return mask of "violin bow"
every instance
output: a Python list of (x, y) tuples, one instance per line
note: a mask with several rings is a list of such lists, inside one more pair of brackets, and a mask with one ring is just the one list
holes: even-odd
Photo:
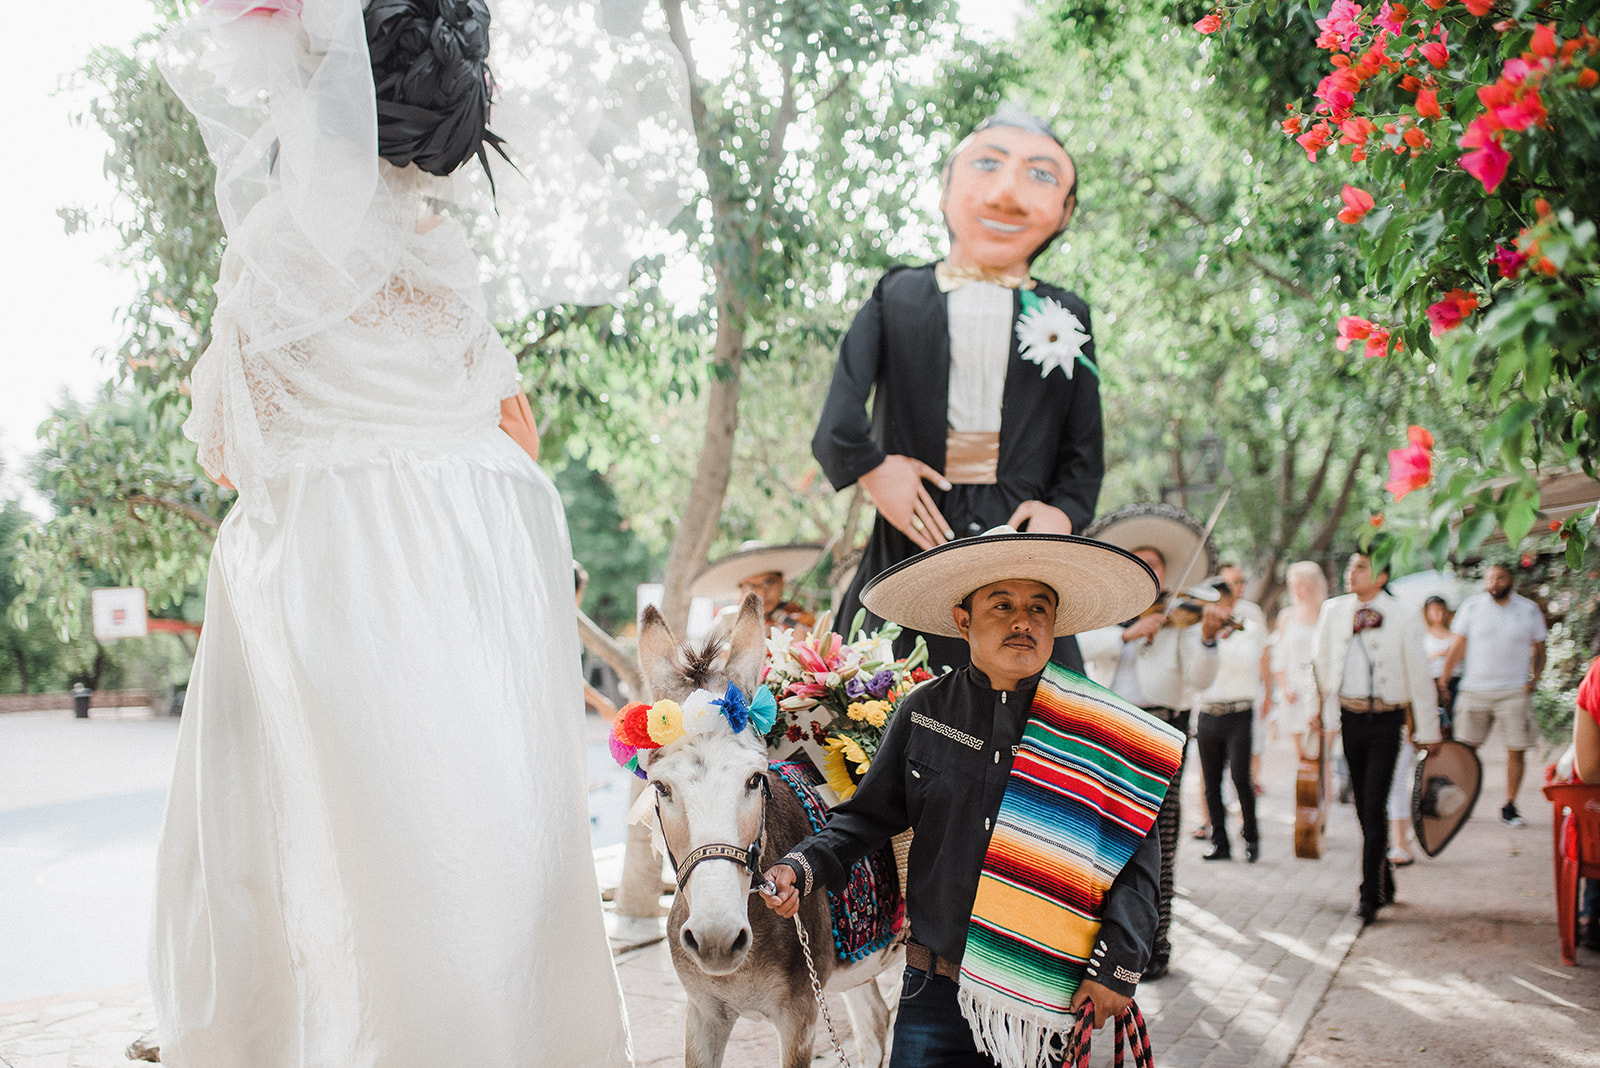
[[(1206, 523), (1199, 542), (1181, 571), (1176, 574), (1187, 577), (1191, 568), (1204, 552), (1214, 527), (1231, 495), (1231, 487), (1225, 487)], [(1176, 594), (1183, 591), (1176, 590), (1171, 591)]]

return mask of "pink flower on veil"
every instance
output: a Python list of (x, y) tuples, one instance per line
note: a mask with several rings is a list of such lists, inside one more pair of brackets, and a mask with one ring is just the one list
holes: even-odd
[(258, 14), (271, 15), (279, 11), (286, 11), (297, 16), (302, 12), (303, 0), (201, 0), (201, 6), (211, 10), (225, 12), (234, 12), (245, 15)]

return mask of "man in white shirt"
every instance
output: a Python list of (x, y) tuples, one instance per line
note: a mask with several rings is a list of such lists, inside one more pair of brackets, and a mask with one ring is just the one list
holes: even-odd
[(1227, 811), (1222, 795), (1222, 777), (1228, 769), (1240, 804), (1246, 860), (1253, 863), (1260, 857), (1254, 786), (1251, 773), (1251, 756), (1256, 708), (1263, 692), (1261, 660), (1268, 634), (1264, 614), (1257, 604), (1241, 599), (1246, 581), (1242, 570), (1230, 562), (1219, 569), (1220, 576), (1229, 587), (1232, 619), (1241, 626), (1219, 646), (1215, 680), (1197, 697), (1198, 716), (1196, 740), (1211, 831), (1212, 849), (1203, 857), (1207, 860), (1231, 860), (1231, 845), (1226, 827)]
[(1394, 900), (1393, 866), (1387, 859), (1387, 801), (1404, 730), (1410, 730), (1418, 748), (1426, 748), (1440, 740), (1435, 689), (1421, 641), (1423, 619), (1386, 592), (1388, 572), (1373, 573), (1369, 557), (1356, 552), (1350, 557), (1345, 577), (1347, 594), (1324, 601), (1318, 620), (1313, 669), (1323, 703), (1323, 729), (1342, 733), (1356, 809), (1363, 835), (1362, 876), (1359, 912), (1364, 926), (1374, 921), (1380, 908)]
[(1545, 663), (1547, 629), (1543, 614), (1534, 602), (1515, 593), (1513, 575), (1506, 565), (1494, 564), (1485, 572), (1484, 591), (1465, 600), (1452, 621), (1451, 630), (1456, 636), (1445, 662), (1441, 679), (1449, 679), (1454, 669), (1465, 661), (1454, 712), (1454, 739), (1476, 749), (1485, 741), (1495, 719), (1500, 719), (1508, 756), (1506, 801), (1501, 810), (1502, 821), (1511, 826), (1524, 826), (1515, 802), (1525, 771), (1525, 751), (1538, 743), (1539, 731), (1531, 697)]
[[(1217, 669), (1217, 638), (1227, 614), (1215, 605), (1205, 605), (1200, 622), (1185, 628), (1171, 625), (1163, 612), (1150, 613), (1124, 626), (1112, 626), (1083, 633), (1077, 637), (1089, 678), (1187, 735), (1190, 709), (1195, 693), (1211, 684)], [(1180, 803), (1182, 764), (1160, 808), (1157, 820), (1162, 855), (1158, 920), (1153, 954), (1142, 975), (1146, 981), (1164, 976), (1170, 963), (1170, 909), (1174, 886), (1175, 853), (1181, 819)], [(1151, 546), (1131, 550), (1153, 570), (1163, 590), (1167, 589), (1167, 562), (1160, 551)]]

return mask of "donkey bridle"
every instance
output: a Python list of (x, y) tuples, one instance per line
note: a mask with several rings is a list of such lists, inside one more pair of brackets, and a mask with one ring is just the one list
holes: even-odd
[(656, 800), (657, 821), (662, 830), (662, 842), (680, 890), (685, 889), (688, 878), (694, 868), (704, 861), (714, 859), (728, 860), (744, 867), (750, 875), (752, 888), (758, 887), (761, 879), (760, 860), (762, 842), (765, 836), (767, 804), (770, 799), (770, 785), (764, 772), (761, 781), (762, 799), (760, 824), (756, 839), (747, 846), (742, 846), (723, 843), (707, 843), (692, 850), (679, 865), (666, 839), (665, 826), (660, 813), (659, 794)]

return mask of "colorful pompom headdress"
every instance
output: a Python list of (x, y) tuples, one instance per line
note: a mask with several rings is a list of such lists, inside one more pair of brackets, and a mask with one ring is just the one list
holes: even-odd
[(639, 762), (639, 751), (660, 748), (684, 738), (707, 734), (724, 722), (736, 734), (750, 728), (764, 736), (776, 722), (777, 704), (772, 694), (765, 687), (757, 689), (753, 700), (738, 686), (731, 682), (720, 697), (705, 689), (696, 689), (680, 703), (666, 698), (649, 705), (635, 701), (623, 707), (614, 719), (608, 742), (611, 754), (618, 764), (643, 779), (648, 777)]

